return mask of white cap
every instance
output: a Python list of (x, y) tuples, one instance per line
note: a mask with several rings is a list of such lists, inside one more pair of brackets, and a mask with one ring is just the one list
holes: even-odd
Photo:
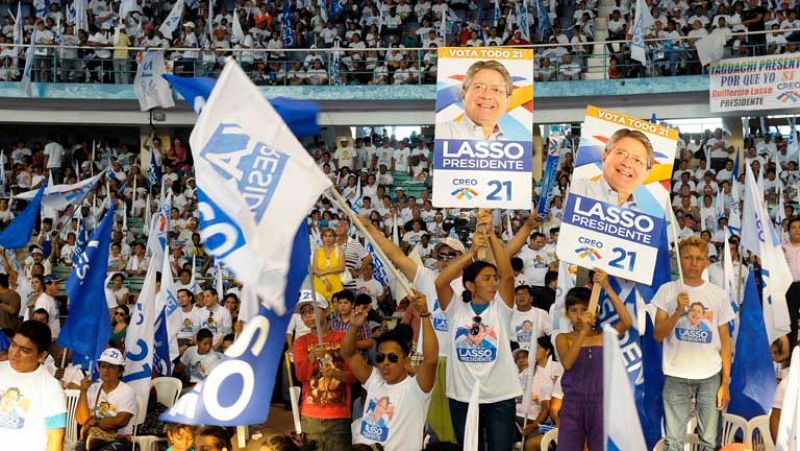
[(125, 366), (125, 360), (123, 355), (121, 351), (115, 348), (109, 348), (104, 350), (98, 362), (104, 362), (109, 363), (114, 365)]
[[(298, 302), (295, 307), (295, 311), (298, 312), (303, 305), (310, 304), (312, 303), (312, 294), (311, 290), (303, 289), (305, 290), (301, 290)], [(328, 309), (328, 303), (324, 296), (317, 292), (316, 295), (316, 304), (318, 308), (324, 309)]]

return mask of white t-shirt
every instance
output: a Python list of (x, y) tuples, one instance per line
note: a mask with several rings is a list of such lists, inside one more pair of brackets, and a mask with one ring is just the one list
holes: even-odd
[(55, 299), (46, 293), (42, 293), (35, 302), (34, 311), (43, 308), (48, 312), (49, 318), (49, 322), (48, 324), (50, 328), (52, 337), (58, 337), (60, 330), (60, 313)]
[[(554, 383), (549, 374), (546, 368), (537, 367), (536, 371), (533, 376), (531, 392), (531, 402), (527, 411), (527, 415), (530, 420), (535, 420), (541, 411), (541, 403), (551, 399)], [(519, 374), (519, 382), (523, 390), (523, 397), (529, 374), (531, 368), (528, 368)], [(522, 407), (522, 398), (520, 398), (516, 405), (517, 417), (525, 417), (525, 413)]]
[(123, 435), (131, 435), (133, 431), (133, 425), (137, 413), (136, 394), (131, 386), (125, 383), (120, 381), (116, 388), (108, 393), (102, 391), (100, 382), (93, 383), (88, 390), (86, 399), (88, 404), (89, 410), (94, 412), (94, 416), (101, 418), (109, 418), (114, 417), (121, 412), (127, 412), (133, 414), (126, 426), (118, 430), (118, 434)]
[(286, 334), (293, 334), (295, 340), (298, 338), (311, 332), (311, 331), (305, 324), (302, 320), (299, 313), (294, 313), (291, 318), (289, 324), (287, 328)]
[[(522, 396), (522, 390), (517, 376), (518, 372), (511, 353), (509, 327), (513, 310), (504, 303), (498, 294), (488, 307), (478, 316), (473, 309), (472, 305), (455, 298), (448, 304), (446, 313), (450, 326), (449, 357), (447, 361), (447, 396), (462, 402), (469, 402), (472, 388), (478, 381), (481, 385), (479, 399), (480, 403), (490, 403)], [(481, 317), (480, 325), (476, 324), (473, 319), (477, 316)], [(478, 334), (472, 334), (477, 329)]]
[[(704, 284), (698, 287), (685, 286), (684, 288), (690, 299), (690, 312), (684, 314), (664, 341), (663, 350), (663, 373), (669, 376), (696, 380), (709, 378), (721, 371), (722, 363), (720, 354), (721, 342), (719, 337), (718, 328), (733, 320), (735, 316), (724, 290), (720, 287), (706, 281)], [(653, 305), (671, 315), (677, 307), (677, 297), (681, 289), (681, 284), (676, 281), (661, 286), (652, 301)], [(694, 317), (692, 304), (700, 302), (704, 308), (702, 315)]]
[(521, 349), (529, 350), (530, 346), (533, 329), (537, 331), (536, 339), (544, 335), (549, 335), (551, 330), (551, 321), (548, 312), (536, 307), (531, 307), (529, 311), (521, 312), (515, 308), (512, 315), (510, 328), (513, 340), (517, 342)]
[(367, 281), (365, 281), (361, 278), (356, 280), (356, 290), (358, 293), (362, 293), (366, 294), (370, 296), (372, 300), (371, 306), (373, 310), (378, 310), (378, 298), (383, 294), (384, 290), (383, 286), (376, 280), (374, 278)]
[(229, 311), (221, 305), (217, 304), (212, 311), (205, 307), (198, 309), (194, 312), (194, 317), (193, 324), (195, 333), (203, 328), (209, 329), (213, 335), (213, 342), (218, 342), (223, 337), (231, 332), (232, 328), (232, 322)]
[(184, 364), (189, 370), (191, 383), (198, 383), (205, 379), (211, 371), (222, 359), (222, 355), (214, 351), (210, 351), (202, 355), (198, 353), (197, 346), (190, 346), (180, 358), (180, 362)]
[(548, 270), (548, 264), (553, 260), (545, 246), (536, 251), (528, 246), (524, 246), (517, 255), (523, 262), (523, 273), (530, 282), (535, 286), (544, 286), (544, 282), (545, 276)]
[(781, 409), (784, 402), (785, 395), (788, 383), (788, 378), (784, 378), (777, 386), (774, 398), (772, 407), (777, 409)]
[(43, 152), (48, 158), (47, 168), (60, 168), (62, 165), (62, 161), (64, 153), (64, 149), (59, 143), (53, 142), (49, 142), (44, 148)]
[(53, 429), (66, 429), (66, 400), (64, 392), (58, 381), (47, 372), (44, 366), (39, 366), (35, 371), (28, 373), (21, 373), (14, 370), (8, 361), (0, 362), (0, 440), (3, 449), (42, 451), (47, 449), (47, 431)]
[[(447, 316), (440, 306), (437, 293), (435, 287), (435, 281), (439, 274), (432, 270), (418, 265), (413, 283), (414, 287), (427, 297), (428, 308), (431, 313), (431, 319), (437, 339), (439, 347), (439, 355), (444, 357), (448, 356), (450, 337), (448, 325), (449, 321)], [(451, 282), (451, 287), (454, 293), (452, 302), (462, 303), (461, 296), (463, 289), (462, 279), (458, 278)], [(418, 349), (421, 349), (421, 341), (422, 334), (420, 333), (418, 344)]]
[(193, 339), (195, 334), (194, 319), (196, 314), (199, 309), (195, 306), (188, 312), (186, 312), (181, 308), (178, 309), (178, 313), (180, 320), (181, 325), (179, 329), (177, 337), (180, 339)]
[(388, 384), (383, 378), (377, 368), (373, 368), (370, 378), (362, 385), (367, 392), (367, 396), (363, 415), (358, 429), (358, 433), (354, 438), (354, 443), (369, 444), (380, 443), (386, 449), (402, 451), (417, 451), (423, 447), (424, 429), (432, 393), (426, 393), (422, 390), (414, 377), (409, 376), (397, 384)]

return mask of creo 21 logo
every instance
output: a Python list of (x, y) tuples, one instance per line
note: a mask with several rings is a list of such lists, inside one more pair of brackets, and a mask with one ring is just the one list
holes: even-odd
[(591, 262), (592, 261), (603, 259), (601, 255), (595, 248), (588, 246), (583, 246), (575, 249), (575, 253), (582, 259), (588, 258)]
[(450, 194), (460, 200), (465, 199), (470, 200), (478, 196), (478, 192), (471, 188), (467, 187), (459, 187)]
[(790, 103), (795, 103), (800, 101), (800, 92), (796, 91), (789, 91), (781, 94), (776, 98), (785, 104)]

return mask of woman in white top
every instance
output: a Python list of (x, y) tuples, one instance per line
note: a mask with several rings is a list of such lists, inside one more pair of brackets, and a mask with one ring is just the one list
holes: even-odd
[(425, 296), (416, 291), (411, 300), (412, 306), (420, 316), (423, 336), (423, 360), (415, 375), (409, 374), (410, 362), (409, 356), (411, 343), (394, 330), (387, 332), (377, 339), (376, 367), (368, 364), (358, 352), (356, 346), (358, 331), (366, 320), (369, 309), (355, 312), (350, 321), (350, 327), (343, 341), (341, 352), (351, 370), (367, 392), (364, 414), (354, 436), (354, 443), (373, 444), (380, 443), (386, 450), (417, 451), (423, 447), (424, 429), (432, 391), (435, 381), (438, 358), (438, 343), (433, 327)]
[[(450, 326), (449, 357), (447, 361), (447, 393), (453, 425), (459, 444), (463, 445), (468, 403), (473, 387), (479, 387), (481, 447), (488, 446), (492, 450), (511, 450), (515, 433), (515, 398), (523, 396), (510, 346), (510, 323), (514, 305), (514, 275), (509, 258), (502, 243), (494, 234), (491, 210), (479, 210), (472, 249), (443, 269), (435, 283), (440, 305), (445, 312)], [(453, 299), (454, 292), (449, 284), (459, 276), (463, 277), (464, 292), (461, 299)], [(490, 246), (498, 266), (477, 259), (480, 249)]]

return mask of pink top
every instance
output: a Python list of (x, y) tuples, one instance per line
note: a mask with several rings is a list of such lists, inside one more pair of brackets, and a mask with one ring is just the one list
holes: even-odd
[(795, 282), (800, 281), (800, 247), (795, 246), (790, 243), (786, 243), (782, 244), (788, 265), (792, 274), (793, 280)]

